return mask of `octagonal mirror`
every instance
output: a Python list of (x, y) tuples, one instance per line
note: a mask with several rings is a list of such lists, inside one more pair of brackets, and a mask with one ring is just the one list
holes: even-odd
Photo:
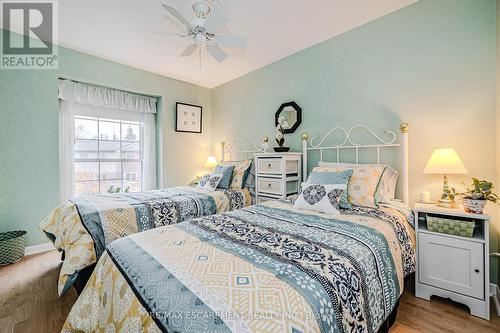
[(286, 134), (294, 133), (295, 130), (300, 126), (302, 119), (302, 110), (294, 101), (282, 104), (278, 110), (275, 115), (275, 126), (277, 126), (281, 116), (282, 118), (283, 132)]

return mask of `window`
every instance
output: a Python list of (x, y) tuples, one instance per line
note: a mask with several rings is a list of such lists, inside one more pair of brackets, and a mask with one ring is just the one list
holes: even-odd
[(157, 98), (68, 80), (59, 79), (59, 146), (60, 198), (62, 202), (74, 196), (90, 194), (104, 194), (108, 192), (121, 192), (128, 189), (129, 192), (153, 190), (157, 188), (156, 173), (156, 113)]
[(143, 145), (143, 123), (139, 122), (84, 116), (74, 116), (74, 173), (75, 185), (74, 190), (76, 196), (84, 194), (101, 194), (118, 190), (123, 191), (137, 192), (142, 190), (141, 176), (143, 169), (142, 149)]

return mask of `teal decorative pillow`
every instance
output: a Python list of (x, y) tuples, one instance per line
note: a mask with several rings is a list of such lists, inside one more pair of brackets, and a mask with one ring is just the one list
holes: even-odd
[[(351, 177), (353, 173), (353, 169), (347, 169), (342, 171), (336, 172), (312, 172), (307, 180), (307, 184), (331, 185), (332, 184), (345, 185), (347, 186)], [(342, 192), (339, 204), (341, 208), (347, 209), (351, 209), (352, 207), (348, 200), (348, 190)]]
[(222, 174), (223, 176), (217, 187), (220, 188), (224, 189), (228, 189), (231, 183), (233, 175), (234, 167), (235, 166), (229, 166), (217, 165), (215, 169), (214, 170), (213, 174)]

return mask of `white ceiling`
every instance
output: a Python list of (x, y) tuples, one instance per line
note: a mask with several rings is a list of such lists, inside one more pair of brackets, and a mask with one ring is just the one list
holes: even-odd
[(247, 51), (225, 48), (230, 57), (222, 63), (218, 63), (205, 53), (202, 59), (202, 70), (199, 69), (197, 54), (183, 59), (179, 55), (189, 43), (173, 37), (155, 34), (151, 31), (177, 32), (175, 25), (164, 17), (168, 13), (161, 7), (162, 3), (176, 4), (182, 13), (189, 14), (190, 0), (59, 0), (59, 44), (73, 49), (159, 74), (211, 88), (241, 76), (275, 61), (307, 48), (415, 2), (417, 0), (221, 0), (223, 8), (231, 19), (228, 27), (231, 34), (243, 35), (247, 37)]

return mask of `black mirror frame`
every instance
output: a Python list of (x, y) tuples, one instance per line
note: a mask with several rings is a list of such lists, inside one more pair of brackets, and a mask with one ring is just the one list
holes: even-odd
[(291, 102), (283, 103), (275, 114), (275, 126), (278, 126), (278, 119), (280, 114), (284, 109), (285, 107), (289, 107), (289, 106), (295, 109), (297, 113), (297, 120), (292, 127), (288, 129), (284, 129), (283, 132), (285, 134), (290, 134), (295, 132), (295, 131), (300, 125), (302, 121), (302, 110), (300, 106), (298, 106), (298, 104), (293, 101)]

